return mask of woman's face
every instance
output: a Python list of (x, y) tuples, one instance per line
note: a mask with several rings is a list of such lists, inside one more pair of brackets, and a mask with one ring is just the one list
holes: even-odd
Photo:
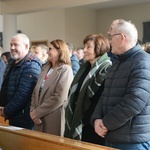
[(59, 53), (57, 49), (51, 44), (50, 43), (48, 54), (48, 61), (53, 62), (57, 62), (57, 61), (59, 57)]
[(85, 42), (84, 53), (84, 57), (86, 61), (93, 62), (95, 60), (96, 56), (94, 49), (95, 47), (94, 41), (90, 40), (86, 43)]

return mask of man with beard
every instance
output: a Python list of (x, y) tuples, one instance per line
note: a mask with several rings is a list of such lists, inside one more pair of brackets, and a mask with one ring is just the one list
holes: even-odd
[(0, 115), (4, 117), (5, 119), (9, 119), (9, 124), (15, 126), (30, 129), (34, 128), (33, 127), (33, 123), (30, 117), (30, 108), (31, 96), (33, 89), (35, 86), (41, 71), (41, 65), (40, 60), (33, 55), (33, 54), (29, 53), (29, 42), (30, 44), (29, 38), (24, 34), (21, 33), (14, 35), (11, 41), (10, 46), (11, 57), (13, 58), (12, 62), (8, 66), (5, 72), (1, 90), (0, 95)]

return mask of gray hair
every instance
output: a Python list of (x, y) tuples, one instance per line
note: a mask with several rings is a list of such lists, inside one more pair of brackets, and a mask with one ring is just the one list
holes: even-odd
[(69, 50), (73, 50), (74, 48), (73, 44), (71, 43), (66, 43), (68, 47)]
[(22, 33), (17, 33), (17, 34), (12, 37), (15, 38), (19, 36), (23, 39), (24, 44), (27, 44), (29, 49), (30, 45), (30, 41), (27, 35), (26, 35)]
[(117, 23), (115, 27), (115, 31), (123, 33), (127, 36), (130, 42), (134, 42), (137, 43), (138, 39), (138, 32), (136, 26), (132, 23), (130, 22), (132, 21), (126, 21), (122, 19), (118, 19), (117, 21), (116, 19)]

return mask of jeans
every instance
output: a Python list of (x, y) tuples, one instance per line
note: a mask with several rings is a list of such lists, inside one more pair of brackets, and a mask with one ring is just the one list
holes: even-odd
[(150, 140), (149, 142), (137, 143), (125, 143), (127, 144), (123, 143), (112, 143), (106, 142), (106, 144), (105, 145), (109, 147), (116, 148), (122, 150), (150, 150)]

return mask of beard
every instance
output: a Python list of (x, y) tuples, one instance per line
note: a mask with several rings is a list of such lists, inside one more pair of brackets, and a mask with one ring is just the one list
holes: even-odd
[(11, 52), (11, 58), (15, 60), (18, 60), (19, 59), (19, 55), (17, 54), (12, 54)]

